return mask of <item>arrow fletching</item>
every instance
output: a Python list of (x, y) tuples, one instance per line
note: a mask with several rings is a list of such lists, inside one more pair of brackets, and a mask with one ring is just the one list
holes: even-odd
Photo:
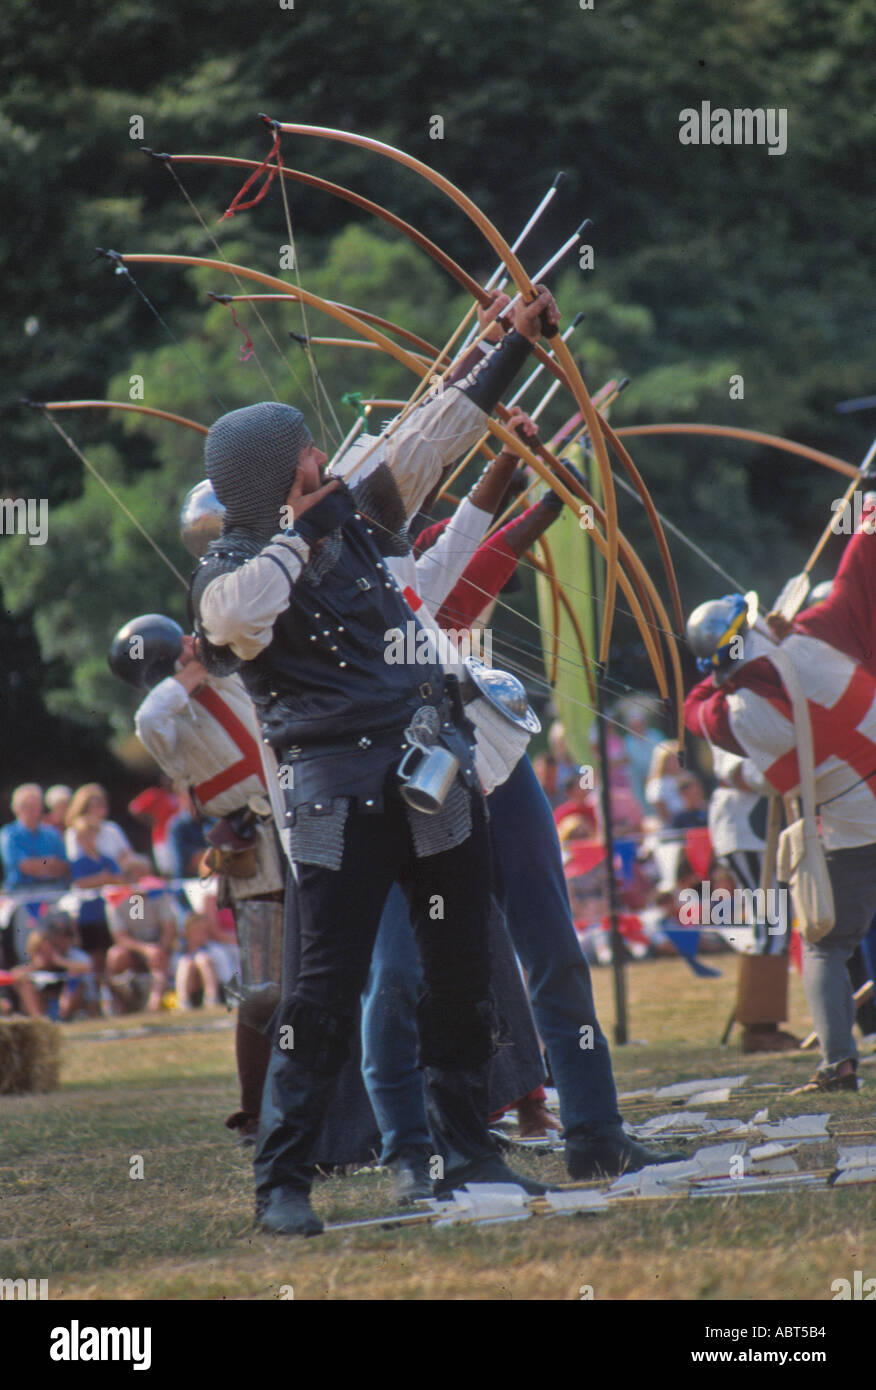
[(806, 599), (810, 591), (811, 583), (810, 577), (805, 571), (792, 578), (786, 583), (777, 600), (773, 610), (789, 622), (793, 621)]

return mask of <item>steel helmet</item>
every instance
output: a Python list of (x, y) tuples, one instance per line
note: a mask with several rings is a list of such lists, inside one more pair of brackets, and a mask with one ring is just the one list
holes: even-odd
[(202, 557), (213, 540), (219, 538), (222, 532), (225, 508), (219, 500), (209, 479), (205, 479), (193, 487), (186, 495), (180, 511), (180, 533), (182, 541), (188, 552), (196, 558)]
[(148, 614), (132, 619), (121, 627), (113, 639), (108, 656), (108, 663), (112, 673), (138, 689), (148, 690), (174, 672), (176, 662), (182, 652), (183, 628), (168, 616), (157, 614)]
[(736, 644), (748, 629), (748, 600), (739, 593), (700, 604), (690, 615), (686, 631), (688, 644), (695, 658), (698, 669), (705, 674), (726, 673), (730, 662), (740, 654)]

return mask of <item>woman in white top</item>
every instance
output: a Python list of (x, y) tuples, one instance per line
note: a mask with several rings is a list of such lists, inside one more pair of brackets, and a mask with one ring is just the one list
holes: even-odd
[(131, 879), (151, 870), (151, 865), (147, 857), (136, 854), (123, 830), (114, 822), (106, 819), (109, 807), (106, 792), (99, 784), (93, 783), (78, 787), (67, 810), (65, 846), (67, 857), (71, 862), (81, 857), (82, 850), (78, 843), (74, 823), (80, 816), (97, 817), (101, 822), (96, 841), (96, 852), (115, 861), (126, 878)]

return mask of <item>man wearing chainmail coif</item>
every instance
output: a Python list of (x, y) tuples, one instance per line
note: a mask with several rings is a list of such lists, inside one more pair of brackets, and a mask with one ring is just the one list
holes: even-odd
[(544, 1187), (516, 1177), (501, 1161), (487, 1129), (487, 1077), (495, 1036), (489, 1000), (487, 931), (491, 878), (485, 807), (473, 766), (473, 727), (465, 715), (457, 683), (435, 660), (403, 664), (385, 660), (385, 634), (408, 623), (412, 614), (384, 559), (407, 551), (404, 527), (447, 467), (478, 440), (490, 412), (526, 360), (544, 325), (555, 327), (560, 315), (550, 294), (540, 286), (536, 300), (513, 307), (514, 329), (472, 366), (468, 358), (454, 378), (378, 442), (365, 482), (324, 481), (325, 456), (315, 447), (299, 411), (270, 401), (228, 413), (213, 424), (206, 441), (206, 471), (226, 512), (222, 537), (210, 545), (193, 582), (191, 595), (206, 668), (239, 666), (279, 765), (281, 835), (296, 881), (300, 955), (294, 985), (278, 1009), (255, 1156), (256, 1219), (263, 1229), (284, 1234), (316, 1235), (323, 1227), (310, 1206), (311, 1150), (346, 1051), (384, 903), (395, 882), (408, 898), (425, 980), (417, 1014), (429, 1117), (446, 1189), (469, 1182), (512, 1181), (538, 1192)]

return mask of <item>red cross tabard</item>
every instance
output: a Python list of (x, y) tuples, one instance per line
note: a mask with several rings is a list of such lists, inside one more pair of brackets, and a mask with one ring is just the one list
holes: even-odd
[(264, 778), (260, 750), (255, 739), (217, 692), (208, 686), (203, 686), (192, 695), (217, 721), (237, 746), (242, 755), (240, 759), (193, 789), (199, 803), (203, 806), (216, 796), (252, 775), (258, 776), (264, 786)]
[[(862, 780), (871, 778), (876, 772), (876, 743), (860, 731), (858, 726), (872, 705), (876, 688), (872, 677), (861, 667), (857, 667), (840, 699), (832, 706), (826, 706), (807, 700), (813, 733), (815, 768), (832, 756), (845, 761)], [(796, 749), (792, 748), (767, 768), (764, 776), (784, 795), (800, 781)], [(791, 715), (786, 700), (771, 697), (770, 702), (788, 719)]]

